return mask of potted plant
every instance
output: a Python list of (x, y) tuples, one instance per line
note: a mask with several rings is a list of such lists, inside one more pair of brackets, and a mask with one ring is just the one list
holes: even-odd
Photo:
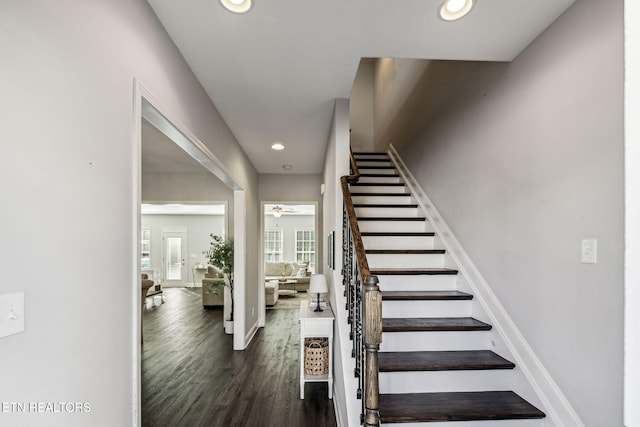
[[(222, 237), (210, 233), (211, 240), (209, 250), (205, 252), (208, 262), (222, 271), (224, 276), (224, 285), (229, 288), (231, 303), (228, 322), (225, 318), (225, 328), (229, 334), (233, 329), (233, 273), (234, 247), (232, 239), (226, 240)], [(220, 286), (214, 282), (206, 292), (217, 293)]]

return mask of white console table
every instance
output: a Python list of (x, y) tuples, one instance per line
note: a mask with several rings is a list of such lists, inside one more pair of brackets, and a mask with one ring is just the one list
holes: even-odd
[[(304, 387), (306, 382), (328, 382), (328, 397), (332, 400), (333, 378), (333, 326), (334, 316), (329, 305), (323, 308), (323, 312), (314, 312), (315, 306), (309, 307), (309, 300), (302, 300), (300, 306), (300, 312), (299, 316), (300, 320), (300, 398), (304, 400)], [(323, 375), (309, 375), (305, 374), (304, 351), (305, 338), (312, 338), (310, 337), (328, 338), (328, 356), (329, 366), (328, 373)]]

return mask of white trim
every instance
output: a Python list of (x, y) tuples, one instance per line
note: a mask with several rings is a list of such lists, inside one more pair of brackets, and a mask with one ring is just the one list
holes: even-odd
[(640, 331), (637, 326), (640, 322), (640, 265), (640, 209), (640, 172), (637, 167), (640, 162), (640, 124), (637, 119), (640, 109), (640, 79), (638, 75), (640, 68), (640, 54), (638, 50), (640, 43), (640, 29), (635, 25), (640, 8), (637, 1), (624, 1), (625, 23), (625, 163), (625, 310), (624, 381), (624, 424), (629, 427), (640, 427), (640, 355)]
[(246, 322), (246, 243), (246, 210), (245, 191), (241, 190), (234, 190), (234, 231), (233, 235), (234, 243), (234, 278), (233, 313), (234, 325), (233, 350), (244, 350), (249, 343), (244, 334)]
[(507, 313), (490, 287), (452, 232), (416, 179), (402, 160), (394, 147), (390, 145), (389, 154), (394, 161), (400, 174), (421, 207), (437, 235), (456, 264), (459, 271), (470, 287), (474, 295), (485, 311), (498, 335), (502, 338), (513, 357), (516, 364), (522, 371), (540, 400), (549, 419), (557, 425), (565, 427), (577, 426), (582, 427), (584, 424), (557, 385), (553, 380)]
[(142, 96), (147, 91), (134, 80), (133, 96), (132, 155), (132, 177), (134, 188), (132, 194), (132, 202), (133, 208), (131, 222), (133, 228), (130, 234), (135, 237), (132, 246), (135, 250), (133, 257), (138, 260), (133, 264), (131, 282), (132, 302), (132, 322), (134, 330), (132, 334), (132, 365), (131, 369), (132, 381), (132, 427), (141, 426), (141, 352), (140, 346), (141, 340), (141, 314), (142, 298), (140, 289), (138, 284), (141, 272), (140, 262), (141, 228), (141, 214), (140, 210), (142, 189), (141, 181), (142, 123)]

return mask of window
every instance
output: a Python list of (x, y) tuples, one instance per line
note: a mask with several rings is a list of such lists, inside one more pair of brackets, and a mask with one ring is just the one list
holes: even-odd
[(315, 266), (315, 232), (312, 230), (296, 230), (295, 235), (296, 261), (308, 261), (310, 269)]
[(150, 241), (151, 231), (148, 229), (142, 229), (141, 232), (141, 268), (146, 269), (150, 268), (150, 248), (151, 246)]
[(282, 230), (265, 230), (264, 245), (264, 250), (265, 262), (281, 262), (283, 254), (283, 247)]

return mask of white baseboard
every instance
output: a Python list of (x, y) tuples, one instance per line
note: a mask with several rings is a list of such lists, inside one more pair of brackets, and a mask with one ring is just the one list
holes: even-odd
[(258, 321), (256, 319), (256, 321), (250, 328), (245, 336), (245, 344), (244, 349), (246, 349), (249, 345), (251, 341), (255, 336), (257, 332), (259, 327), (258, 325)]
[(542, 405), (547, 417), (545, 424), (566, 427), (584, 427), (584, 424), (518, 329), (488, 284), (452, 232), (416, 179), (391, 144), (388, 153), (395, 162), (399, 173), (427, 217), (449, 254), (455, 262), (460, 273), (485, 311), (498, 335), (503, 339), (506, 346), (512, 354), (515, 363), (522, 371)]

